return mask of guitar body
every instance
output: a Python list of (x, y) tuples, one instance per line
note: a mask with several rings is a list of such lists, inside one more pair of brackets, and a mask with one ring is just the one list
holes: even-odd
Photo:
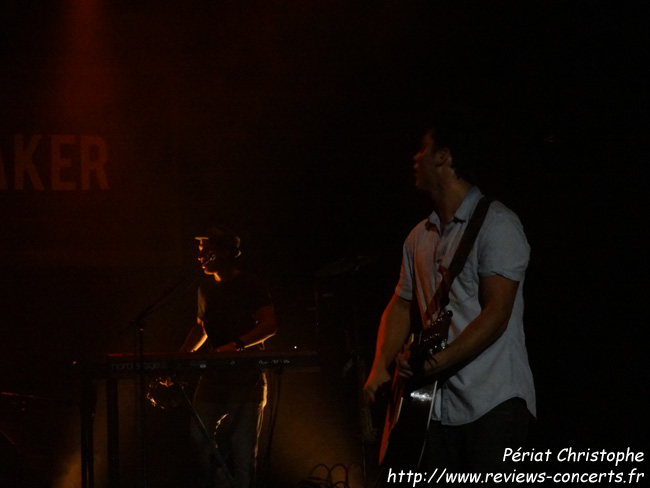
[[(417, 460), (416, 468), (422, 457), (438, 384), (435, 380), (427, 383), (419, 379), (404, 381), (395, 370), (391, 388), (391, 396), (387, 411), (380, 447), (379, 460), (380, 464), (396, 457), (409, 461)], [(416, 338), (412, 336), (406, 346), (410, 351), (410, 363), (415, 371), (421, 371), (426, 358), (443, 349), (446, 345), (447, 335), (452, 313), (447, 311)]]
[(385, 459), (391, 459), (397, 455), (406, 460), (417, 460), (415, 467), (420, 464), (425, 445), (426, 437), (433, 408), (435, 396), (437, 389), (437, 381), (418, 389), (405, 395), (402, 390), (395, 390), (393, 398), (387, 410), (386, 419), (381, 441), (379, 463), (383, 463)]

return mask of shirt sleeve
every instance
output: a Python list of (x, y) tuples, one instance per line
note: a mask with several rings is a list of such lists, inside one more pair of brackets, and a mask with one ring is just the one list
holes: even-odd
[(402, 261), (399, 281), (395, 289), (395, 294), (401, 298), (410, 301), (413, 299), (414, 289), (414, 259), (415, 237), (415, 228), (407, 238), (403, 246), (402, 253)]
[(520, 220), (514, 213), (495, 201), (490, 209), (489, 217), (483, 227), (479, 241), (478, 255), (479, 261), (478, 274), (482, 277), (497, 275), (516, 281), (522, 281), (529, 261), (530, 249)]

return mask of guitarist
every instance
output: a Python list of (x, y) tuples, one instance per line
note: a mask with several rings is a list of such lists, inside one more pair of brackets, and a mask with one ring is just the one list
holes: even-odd
[[(407, 459), (395, 459), (394, 452), (407, 452), (402, 445), (386, 454), (381, 475), (385, 484), (388, 470), (412, 469), (431, 473), (436, 468), (447, 468), (448, 472), (503, 471), (502, 457), (505, 447), (520, 448), (526, 441), (528, 425), (535, 414), (535, 392), (527, 355), (523, 326), (523, 280), (529, 257), (529, 247), (519, 218), (501, 203), (492, 202), (464, 266), (452, 282), (446, 307), (432, 299), (444, 281), (444, 277), (471, 216), (482, 195), (473, 182), (471, 133), (457, 116), (446, 114), (423, 137), (420, 150), (414, 157), (415, 183), (417, 188), (428, 193), (433, 202), (433, 213), (412, 230), (404, 244), (400, 279), (380, 321), (374, 362), (364, 388), (367, 399), (374, 402), (379, 387), (391, 380), (390, 369), (395, 366), (396, 374), (406, 380), (412, 379), (416, 370), (421, 369), (425, 379), (438, 380), (428, 432), (413, 432), (415, 438), (422, 434), (424, 446), (420, 454)], [(444, 310), (453, 312), (447, 346), (418, 365), (409, 364), (409, 353), (403, 347), (412, 330), (421, 329)], [(415, 304), (423, 322), (411, 320), (411, 303)]]

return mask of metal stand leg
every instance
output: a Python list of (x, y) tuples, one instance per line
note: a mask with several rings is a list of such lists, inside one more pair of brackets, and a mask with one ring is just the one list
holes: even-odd
[(107, 441), (108, 463), (108, 484), (109, 488), (119, 488), (120, 481), (119, 478), (119, 427), (118, 404), (118, 391), (116, 379), (108, 379), (106, 383), (107, 413)]
[(197, 423), (206, 440), (211, 447), (216, 461), (230, 487), (234, 487), (234, 480), (223, 459), (218, 449), (213, 437), (206, 428), (202, 420), (196, 411), (190, 399), (185, 390), (181, 386), (176, 374), (173, 374), (172, 377), (174, 384), (178, 389), (193, 418)]
[(96, 403), (96, 390), (91, 377), (86, 377), (82, 379), (81, 388), (80, 413), (81, 413), (81, 462), (82, 488), (94, 488), (94, 437), (93, 433), (94, 427), (94, 419)]

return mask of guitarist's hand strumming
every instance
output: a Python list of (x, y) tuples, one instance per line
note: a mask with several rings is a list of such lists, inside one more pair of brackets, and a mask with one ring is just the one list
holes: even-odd
[(373, 368), (363, 388), (366, 401), (370, 404), (375, 403), (377, 390), (383, 385), (392, 380), (392, 378), (388, 371), (384, 368)]
[(398, 375), (406, 380), (410, 379), (414, 376), (414, 372), (409, 362), (410, 358), (410, 350), (406, 349), (401, 352), (398, 355), (395, 362), (397, 370)]

